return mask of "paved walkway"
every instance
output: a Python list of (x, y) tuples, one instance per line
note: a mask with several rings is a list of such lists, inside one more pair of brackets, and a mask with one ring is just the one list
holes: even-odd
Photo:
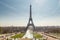
[(59, 39), (51, 36), (44, 33), (39, 33), (42, 35), (43, 35), (44, 38), (47, 38), (47, 40), (59, 40)]

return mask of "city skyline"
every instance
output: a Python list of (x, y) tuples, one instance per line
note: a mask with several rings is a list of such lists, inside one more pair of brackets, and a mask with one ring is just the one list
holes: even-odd
[(10, 25), (17, 26), (26, 26), (28, 22), (29, 16), (29, 6), (31, 2), (32, 6), (32, 13), (33, 21), (36, 26), (60, 26), (60, 0), (0, 0), (0, 26), (10, 26), (8, 25), (12, 26)]

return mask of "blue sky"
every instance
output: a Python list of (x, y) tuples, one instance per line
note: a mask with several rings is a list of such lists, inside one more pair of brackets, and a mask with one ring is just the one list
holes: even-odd
[(0, 26), (8, 26), (12, 25), (17, 26), (26, 26), (28, 22), (29, 18), (29, 6), (31, 2), (32, 5), (32, 9), (33, 21), (36, 26), (60, 26), (60, 0), (0, 0)]

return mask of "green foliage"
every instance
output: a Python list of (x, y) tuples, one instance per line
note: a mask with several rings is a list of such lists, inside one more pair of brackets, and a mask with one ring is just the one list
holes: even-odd
[(13, 38), (22, 38), (24, 34), (25, 33), (21, 33), (19, 34), (15, 34), (17, 35), (10, 37)]
[[(21, 33), (19, 34), (15, 34), (17, 35), (10, 37), (13, 38), (22, 38), (23, 37), (25, 33)], [(39, 33), (35, 33), (33, 34), (35, 38), (42, 38), (42, 35), (38, 34)]]
[(0, 29), (0, 35), (2, 31), (2, 30), (1, 26)]
[(34, 33), (34, 37), (37, 38), (42, 38), (42, 35), (38, 34), (39, 33)]

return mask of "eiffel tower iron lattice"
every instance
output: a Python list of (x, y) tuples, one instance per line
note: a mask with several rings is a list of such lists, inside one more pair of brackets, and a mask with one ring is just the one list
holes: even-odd
[(32, 26), (34, 31), (35, 29), (35, 28), (32, 18), (32, 10), (31, 9), (32, 5), (30, 5), (30, 15), (29, 20), (27, 25), (26, 30), (29, 28), (32, 28), (29, 26)]

